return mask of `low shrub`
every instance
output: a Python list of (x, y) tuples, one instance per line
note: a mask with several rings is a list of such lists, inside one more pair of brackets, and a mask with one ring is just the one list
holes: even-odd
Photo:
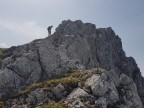
[(99, 67), (97, 68), (95, 69), (97, 70), (95, 70), (97, 74), (102, 74), (104, 71), (105, 70)]

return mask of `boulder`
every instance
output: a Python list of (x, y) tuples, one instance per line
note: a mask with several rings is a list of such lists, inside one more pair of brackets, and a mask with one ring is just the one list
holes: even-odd
[(108, 90), (108, 83), (105, 81), (101, 81), (97, 83), (96, 84), (91, 86), (92, 93), (96, 96), (101, 96), (105, 95)]
[(52, 90), (51, 90), (55, 97), (56, 98), (61, 99), (66, 96), (67, 92), (63, 85), (62, 84), (58, 84), (57, 86), (52, 88)]
[(80, 88), (76, 88), (67, 98), (66, 100), (77, 99), (78, 98), (91, 97), (91, 95), (90, 95), (82, 89)]
[(107, 103), (108, 105), (107, 100), (107, 99), (103, 97), (100, 97), (99, 99), (95, 101), (95, 106), (99, 108), (107, 108)]
[(100, 75), (98, 74), (94, 74), (94, 75), (86, 80), (85, 85), (86, 86), (90, 86), (90, 87), (94, 85), (99, 82), (100, 82)]
[(87, 108), (81, 101), (78, 97), (77, 99), (76, 99), (67, 105), (71, 108)]
[(40, 105), (44, 103), (44, 102), (48, 100), (47, 94), (42, 90), (41, 89), (37, 89), (33, 91), (29, 94), (28, 93), (28, 97), (27, 100), (26, 100), (28, 104), (33, 105)]
[(90, 95), (82, 89), (81, 88), (77, 88), (69, 95), (68, 95), (65, 101), (66, 105), (67, 103), (69, 107), (70, 106), (72, 108), (87, 108), (84, 103), (83, 104), (81, 100), (84, 100), (82, 99), (89, 101), (94, 98), (93, 97), (93, 96)]

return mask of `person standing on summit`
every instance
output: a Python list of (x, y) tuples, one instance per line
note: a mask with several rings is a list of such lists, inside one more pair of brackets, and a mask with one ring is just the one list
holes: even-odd
[(51, 30), (53, 26), (52, 25), (47, 28), (48, 32), (48, 36), (51, 36)]

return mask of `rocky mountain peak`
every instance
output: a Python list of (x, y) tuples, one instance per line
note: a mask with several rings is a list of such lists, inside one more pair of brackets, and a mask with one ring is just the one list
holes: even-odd
[[(82, 77), (83, 82), (77, 82), (78, 81), (76, 76), (80, 75), (79, 71), (75, 71), (79, 75), (70, 76), (67, 78), (72, 78), (72, 82), (75, 78), (76, 81), (76, 85), (74, 84), (71, 88), (69, 92), (65, 90), (64, 84), (62, 83), (52, 86), (52, 89), (59, 90), (59, 86), (62, 90), (62, 92), (67, 92), (58, 98), (63, 101), (67, 96), (66, 103), (75, 96), (78, 98), (77, 102), (84, 106), (86, 105), (80, 100), (81, 95), (85, 97), (86, 96), (95, 101), (91, 104), (96, 106), (102, 104), (101, 108), (105, 108), (109, 105), (116, 106), (119, 108), (127, 108), (131, 107), (138, 108), (143, 108), (144, 99), (143, 98), (144, 94), (143, 90), (144, 86), (144, 80), (138, 67), (135, 61), (132, 57), (126, 57), (125, 53), (122, 48), (122, 44), (121, 40), (114, 32), (111, 27), (105, 28), (96, 28), (95, 24), (88, 23), (84, 23), (80, 20), (73, 21), (69, 20), (64, 21), (57, 27), (55, 32), (51, 36), (41, 39), (35, 40), (27, 44), (19, 46), (12, 47), (3, 51), (3, 58), (2, 67), (0, 71), (0, 99), (5, 102), (6, 105), (12, 106), (12, 103), (7, 100), (13, 101), (12, 97), (14, 98), (13, 93), (21, 94), (22, 89), (35, 83), (41, 83), (40, 87), (36, 87), (26, 94), (16, 98), (20, 103), (20, 99), (23, 99), (20, 104), (32, 104), (36, 105), (40, 102), (32, 102), (34, 101), (39, 100), (40, 96), (35, 100), (30, 96), (34, 94), (38, 97), (40, 92), (44, 95), (43, 89), (45, 89), (43, 83), (40, 82), (52, 79), (61, 78), (65, 78), (66, 73), (72, 70), (80, 70), (86, 74), (90, 72), (95, 74), (86, 75), (86, 79)], [(53, 93), (54, 95), (58, 95), (60, 91), (49, 91), (48, 89), (47, 95)], [(104, 69), (105, 70), (103, 74), (99, 75), (95, 72), (95, 68), (98, 72)], [(83, 88), (87, 87), (92, 88), (88, 91)], [(71, 103), (72, 108), (73, 108), (75, 104)], [(43, 98), (45, 99), (48, 100), (50, 97)], [(83, 86), (80, 86), (79, 83), (82, 83)], [(99, 98), (94, 97), (96, 94)], [(77, 94), (77, 92), (81, 92), (81, 94)], [(51, 99), (56, 100), (52, 96)], [(55, 81), (61, 81), (60, 79)], [(92, 102), (87, 100), (85, 101)], [(44, 101), (41, 102), (44, 103)]]
[(96, 26), (94, 24), (88, 23), (84, 23), (80, 20), (73, 21), (69, 20), (65, 20), (67, 21), (62, 21), (62, 22), (56, 29), (56, 33), (72, 34), (74, 35), (75, 34), (83, 34), (88, 35), (92, 34), (96, 32)]

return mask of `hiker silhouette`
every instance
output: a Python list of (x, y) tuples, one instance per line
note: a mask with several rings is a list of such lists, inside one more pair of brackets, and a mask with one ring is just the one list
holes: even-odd
[(48, 36), (51, 36), (51, 30), (53, 26), (52, 25), (47, 28), (48, 32)]

